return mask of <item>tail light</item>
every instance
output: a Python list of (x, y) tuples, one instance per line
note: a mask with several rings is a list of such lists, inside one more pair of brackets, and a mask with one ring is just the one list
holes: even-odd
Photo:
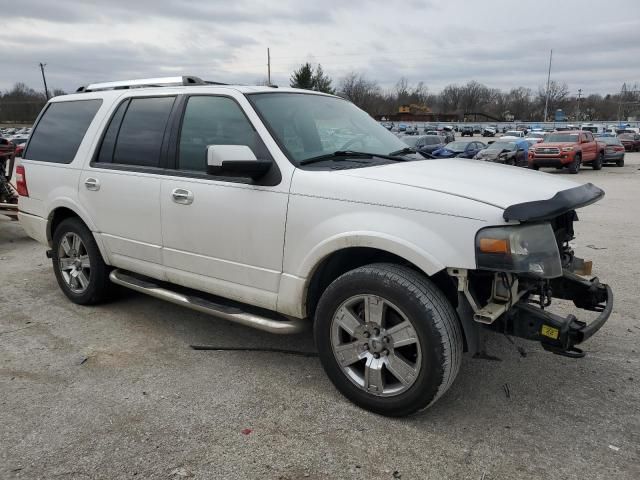
[(19, 196), (27, 197), (29, 196), (26, 179), (25, 168), (21, 165), (16, 166), (16, 185)]

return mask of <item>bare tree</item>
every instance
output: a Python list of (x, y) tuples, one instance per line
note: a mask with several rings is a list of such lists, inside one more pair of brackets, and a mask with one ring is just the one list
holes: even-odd
[(339, 87), (339, 94), (343, 97), (349, 100), (357, 106), (371, 113), (378, 113), (379, 100), (382, 98), (377, 82), (367, 79), (364, 74), (352, 72), (341, 79)]

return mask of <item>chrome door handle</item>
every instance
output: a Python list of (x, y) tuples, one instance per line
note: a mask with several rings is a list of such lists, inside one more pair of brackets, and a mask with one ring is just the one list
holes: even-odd
[(193, 203), (194, 197), (193, 193), (185, 189), (177, 188), (172, 191), (172, 197), (174, 202), (187, 205)]
[(84, 183), (87, 190), (96, 191), (100, 190), (100, 182), (96, 179), (91, 177), (86, 179)]

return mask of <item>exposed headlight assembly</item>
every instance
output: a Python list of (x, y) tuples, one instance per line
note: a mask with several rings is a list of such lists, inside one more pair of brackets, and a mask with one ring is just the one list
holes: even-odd
[(543, 278), (554, 278), (563, 275), (560, 256), (554, 233), (549, 222), (539, 224), (482, 228), (476, 235), (476, 262), (479, 269), (527, 274)]

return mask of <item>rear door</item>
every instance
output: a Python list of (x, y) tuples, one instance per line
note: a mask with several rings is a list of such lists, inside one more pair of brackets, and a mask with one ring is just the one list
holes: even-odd
[(160, 214), (160, 191), (162, 174), (165, 166), (167, 141), (165, 135), (169, 119), (176, 97), (170, 96), (138, 97), (126, 99), (119, 104), (112, 117), (94, 157), (81, 176), (79, 187), (79, 198), (95, 223), (113, 265), (163, 279), (163, 271), (161, 251), (162, 242)]

